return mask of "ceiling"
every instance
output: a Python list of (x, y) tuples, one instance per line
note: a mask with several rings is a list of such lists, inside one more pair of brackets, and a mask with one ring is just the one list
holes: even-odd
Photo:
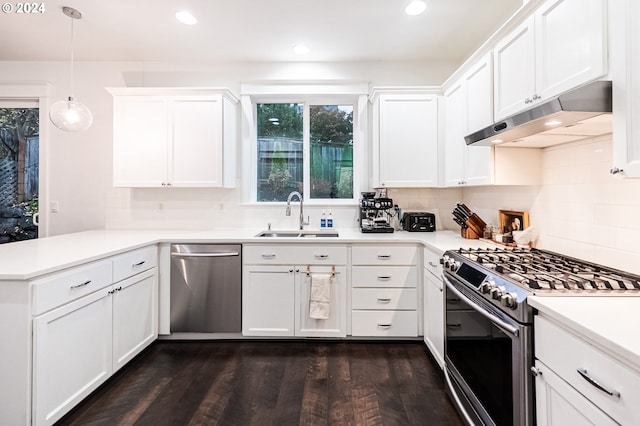
[[(122, 61), (197, 62), (367, 61), (463, 61), (506, 21), (522, 4), (522, 0), (428, 0), (428, 10), (420, 16), (409, 16), (404, 13), (405, 0), (104, 0), (98, 1), (62, 0), (46, 0), (44, 13), (30, 14), (2, 13), (0, 20), (0, 39), (4, 41), (0, 53), (0, 60), (68, 60), (70, 56), (71, 19), (62, 13), (62, 6), (70, 6), (82, 12), (82, 19), (74, 22), (75, 42), (75, 59), (81, 61)], [(200, 21), (194, 26), (183, 25), (174, 18), (177, 11), (187, 9)], [(313, 49), (303, 57), (292, 52), (292, 47), (302, 41)]]

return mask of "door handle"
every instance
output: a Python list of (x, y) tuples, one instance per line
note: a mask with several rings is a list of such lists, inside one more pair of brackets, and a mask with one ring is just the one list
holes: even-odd
[[(219, 252), (215, 253), (171, 253), (171, 257), (226, 257), (239, 256), (239, 252)], [(270, 255), (270, 257), (275, 257), (275, 255)], [(263, 254), (263, 258), (267, 256)], [(138, 265), (133, 265), (136, 266)]]

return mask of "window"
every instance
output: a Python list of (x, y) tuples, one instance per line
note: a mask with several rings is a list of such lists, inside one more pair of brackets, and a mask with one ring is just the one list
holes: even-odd
[(353, 129), (354, 106), (350, 104), (339, 105), (291, 103), (258, 103), (257, 108), (257, 202), (285, 201), (290, 191), (300, 191), (308, 199), (314, 200), (341, 199), (353, 199), (354, 190)]

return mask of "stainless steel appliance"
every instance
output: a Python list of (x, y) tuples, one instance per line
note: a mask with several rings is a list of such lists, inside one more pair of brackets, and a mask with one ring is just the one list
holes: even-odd
[[(612, 81), (595, 81), (545, 101), (539, 102), (536, 98), (525, 100), (532, 107), (464, 137), (467, 145), (484, 145), (488, 146), (517, 141), (517, 147), (542, 147), (612, 132)], [(529, 141), (528, 136), (537, 135)]]
[(172, 244), (171, 248), (170, 285), (170, 332), (225, 333), (241, 333), (241, 245), (201, 244)]
[(391, 219), (396, 215), (392, 198), (380, 197), (375, 197), (373, 192), (364, 192), (360, 201), (360, 227), (362, 233), (390, 233), (394, 232), (394, 228), (391, 223)]
[(470, 424), (489, 425), (534, 425), (534, 410), (533, 379), (529, 371), (533, 365), (533, 310), (527, 303), (528, 295), (634, 295), (640, 295), (640, 277), (632, 274), (540, 249), (496, 249), (447, 250), (442, 259), (445, 288), (445, 376), (449, 392), (463, 415)]
[(405, 212), (402, 216), (402, 226), (403, 230), (411, 232), (432, 232), (436, 230), (436, 225), (435, 214), (427, 212)]

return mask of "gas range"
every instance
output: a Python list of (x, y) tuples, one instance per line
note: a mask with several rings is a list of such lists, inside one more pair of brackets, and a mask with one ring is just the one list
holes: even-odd
[(467, 288), (520, 322), (532, 322), (532, 313), (526, 302), (527, 296), (532, 295), (609, 296), (613, 295), (636, 296), (640, 295), (640, 276), (549, 251), (540, 249), (519, 248), (461, 249), (447, 251), (441, 260), (446, 273), (463, 281)]

